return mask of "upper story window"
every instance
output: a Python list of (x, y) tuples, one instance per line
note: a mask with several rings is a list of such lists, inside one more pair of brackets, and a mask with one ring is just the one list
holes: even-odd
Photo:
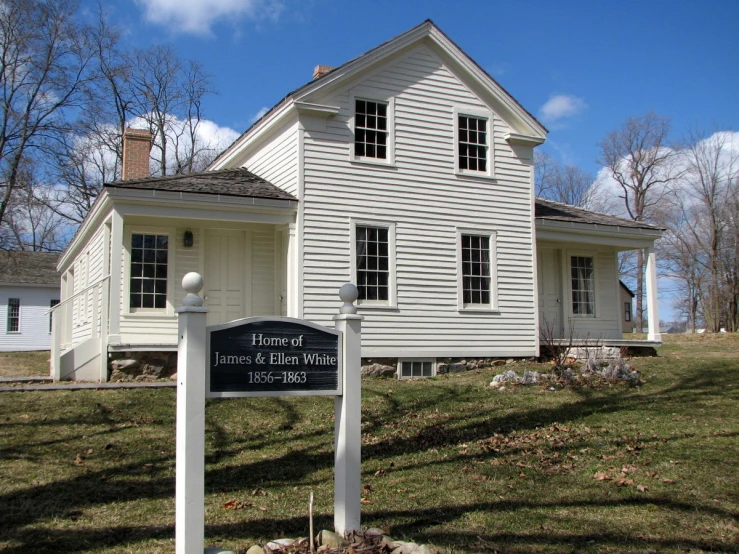
[(388, 160), (388, 128), (388, 104), (383, 102), (355, 99), (355, 139), (354, 152), (355, 158), (365, 158), (383, 160)]
[(168, 272), (168, 236), (157, 234), (139, 234), (133, 233), (131, 237), (130, 304), (130, 309), (147, 308), (166, 309)]
[(7, 315), (7, 325), (6, 329), (8, 333), (19, 332), (20, 330), (20, 298), (8, 298)]
[(488, 121), (486, 118), (463, 115), (458, 115), (458, 167), (460, 171), (479, 172), (483, 174), (488, 174)]
[(593, 257), (587, 256), (571, 256), (571, 280), (572, 302), (572, 313), (576, 316), (591, 316), (595, 315), (595, 309), (594, 262)]

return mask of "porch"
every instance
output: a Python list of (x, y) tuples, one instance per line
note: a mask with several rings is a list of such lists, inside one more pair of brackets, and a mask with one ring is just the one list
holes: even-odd
[[(178, 327), (176, 311), (185, 295), (180, 283), (185, 274), (196, 271), (205, 277), (204, 299), (209, 310), (208, 325), (259, 315), (290, 315), (296, 309), (294, 295), (289, 292), (294, 283), (296, 253), (295, 224), (297, 202), (284, 192), (284, 198), (227, 195), (138, 188), (134, 181), (106, 187), (86, 224), (91, 228), (79, 230), (84, 240), (73, 241), (62, 258), (62, 301), (52, 312), (53, 329), (51, 373), (55, 380), (66, 379), (108, 381), (108, 355), (113, 352), (140, 351), (176, 352)], [(163, 189), (169, 180), (150, 180)]]

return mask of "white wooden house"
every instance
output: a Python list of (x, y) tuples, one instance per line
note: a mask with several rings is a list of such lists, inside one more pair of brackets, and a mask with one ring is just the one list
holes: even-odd
[(60, 301), (59, 278), (55, 268), (60, 256), (56, 253), (17, 251), (0, 251), (0, 351), (26, 351), (49, 350), (51, 342), (51, 322), (50, 309)]
[[(363, 322), (362, 353), (365, 358), (392, 358), (429, 368), (437, 358), (535, 356), (539, 349), (540, 321), (561, 331), (571, 323), (579, 334), (618, 341), (622, 338), (617, 253), (622, 250), (652, 247), (660, 229), (534, 198), (532, 148), (544, 142), (547, 130), (429, 20), (417, 27), (334, 69), (319, 65), (312, 81), (291, 93), (253, 125), (203, 173), (161, 178), (140, 178), (131, 169), (123, 180), (106, 186), (61, 259), (63, 307), (55, 311), (60, 322), (53, 364), (56, 378), (107, 379), (106, 356), (128, 350), (176, 350), (176, 310), (182, 299), (181, 279), (190, 270), (203, 273), (210, 325), (256, 315), (286, 315), (328, 325), (339, 304), (338, 290), (346, 281), (358, 284)], [(148, 155), (147, 137), (141, 133), (127, 137), (123, 165), (133, 167)], [(649, 253), (650, 324), (657, 318), (654, 257)], [(655, 345), (661, 338), (654, 331), (649, 338)]]

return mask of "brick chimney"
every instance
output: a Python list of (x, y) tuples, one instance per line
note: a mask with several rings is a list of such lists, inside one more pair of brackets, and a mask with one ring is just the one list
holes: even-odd
[(314, 68), (313, 79), (315, 80), (325, 75), (334, 69), (330, 66), (324, 65), (318, 65)]
[(126, 128), (124, 132), (123, 139), (122, 174), (122, 180), (138, 179), (145, 178), (150, 176), (149, 163), (149, 154), (151, 149), (152, 139), (151, 131), (139, 129)]

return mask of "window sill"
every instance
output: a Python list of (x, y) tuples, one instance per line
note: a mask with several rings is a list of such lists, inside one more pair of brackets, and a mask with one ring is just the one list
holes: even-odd
[(495, 174), (491, 174), (476, 172), (455, 170), (455, 176), (457, 177), (487, 180), (487, 181), (496, 180)]
[(152, 318), (173, 317), (176, 315), (166, 310), (161, 311), (141, 312), (131, 312), (122, 314), (123, 318), (137, 319), (138, 318)]
[(399, 311), (398, 305), (380, 304), (369, 304), (357, 303), (356, 306), (359, 309), (379, 310), (392, 311)]
[(349, 163), (360, 165), (364, 165), (377, 166), (391, 168), (396, 168), (396, 165), (394, 161), (380, 160), (369, 158), (351, 158)]
[(500, 315), (501, 313), (500, 309), (494, 308), (479, 307), (475, 307), (469, 306), (471, 307), (462, 307), (457, 309), (461, 313), (480, 313), (495, 314)]

